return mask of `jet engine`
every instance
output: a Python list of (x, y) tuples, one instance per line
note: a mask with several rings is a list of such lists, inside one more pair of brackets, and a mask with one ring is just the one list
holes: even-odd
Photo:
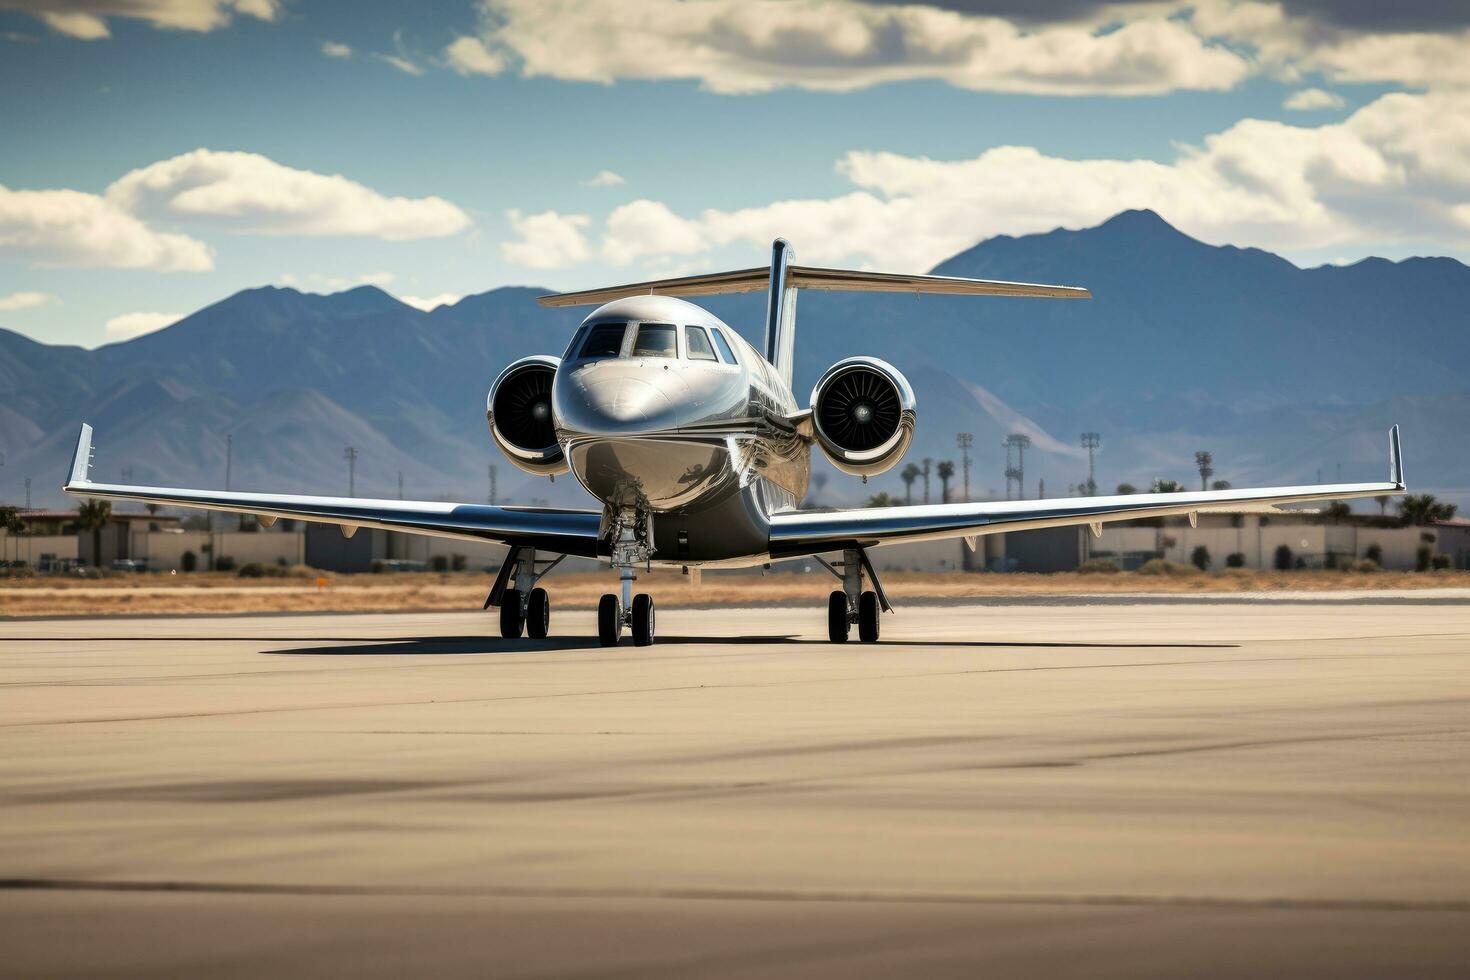
[(563, 452), (556, 439), (552, 406), (552, 386), (560, 358), (537, 355), (517, 360), (504, 370), (491, 387), (487, 397), (486, 417), (495, 443), (514, 466), (533, 475), (552, 476), (570, 471)]
[(810, 402), (815, 436), (822, 449), (837, 468), (851, 475), (868, 476), (883, 473), (898, 463), (912, 442), (915, 423), (915, 399), (911, 386), (898, 370), (883, 360), (869, 357), (851, 357), (838, 362), (825, 372), (814, 387)]

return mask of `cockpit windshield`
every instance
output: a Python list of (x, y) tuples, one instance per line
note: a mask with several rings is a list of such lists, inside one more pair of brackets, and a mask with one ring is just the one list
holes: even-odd
[(639, 326), (632, 352), (632, 356), (666, 357), (670, 358), (677, 357), (676, 327), (672, 324), (644, 323)]
[(627, 323), (602, 323), (592, 327), (580, 352), (580, 359), (616, 357), (620, 355)]

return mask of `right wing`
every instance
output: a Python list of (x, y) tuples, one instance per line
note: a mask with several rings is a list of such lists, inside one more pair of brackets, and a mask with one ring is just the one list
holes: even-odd
[(1394, 495), (1406, 492), (1397, 425), (1390, 430), (1390, 473), (1388, 482), (1169, 493), (1145, 493), (1116, 496), (902, 506), (830, 511), (793, 511), (771, 515), (769, 552), (772, 558), (793, 558), (851, 547), (871, 547), (894, 543), (976, 537), (981, 535), (1050, 527), (1091, 525), (1098, 534), (1103, 523), (1145, 517), (1192, 515), (1243, 503), (1277, 504)]
[(359, 526), (426, 535), (532, 546), (541, 550), (580, 557), (598, 558), (600, 511), (499, 506), (437, 502), (180, 489), (95, 483), (89, 479), (93, 429), (83, 422), (65, 491), (78, 497), (131, 500), (217, 511), (257, 515), (271, 521), (281, 518), (338, 524), (349, 537)]

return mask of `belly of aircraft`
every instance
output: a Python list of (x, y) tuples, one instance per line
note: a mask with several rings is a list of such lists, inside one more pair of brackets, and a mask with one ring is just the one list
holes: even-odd
[(656, 512), (707, 507), (739, 491), (739, 480), (728, 440), (721, 438), (639, 436), (635, 437), (574, 440), (567, 448), (567, 460), (581, 484), (595, 497), (615, 508), (642, 508)]

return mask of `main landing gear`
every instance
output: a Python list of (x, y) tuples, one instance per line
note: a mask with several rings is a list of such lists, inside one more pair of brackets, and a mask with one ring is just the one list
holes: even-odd
[[(852, 624), (857, 624), (860, 642), (876, 643), (880, 632), (879, 617), (882, 611), (892, 611), (881, 585), (862, 548), (844, 549), (842, 561), (834, 565), (817, 558), (842, 584), (844, 588), (830, 592), (828, 604), (828, 622), (829, 640), (835, 644), (848, 641)], [(864, 572), (872, 582), (873, 590), (863, 590)]]
[(598, 609), (598, 636), (602, 646), (617, 646), (624, 626), (629, 627), (635, 646), (648, 646), (654, 642), (656, 621), (654, 599), (646, 593), (632, 594), (632, 587), (635, 580), (634, 564), (648, 560), (653, 551), (647, 516), (640, 512), (622, 512), (611, 523), (611, 563), (619, 569), (621, 596), (611, 593), (602, 595)]
[(523, 632), (532, 639), (544, 639), (549, 635), (550, 603), (548, 592), (535, 584), (566, 556), (559, 556), (552, 560), (538, 562), (534, 548), (514, 545), (509, 552), (485, 603), (487, 609), (493, 605), (499, 605), (501, 637), (518, 638)]

